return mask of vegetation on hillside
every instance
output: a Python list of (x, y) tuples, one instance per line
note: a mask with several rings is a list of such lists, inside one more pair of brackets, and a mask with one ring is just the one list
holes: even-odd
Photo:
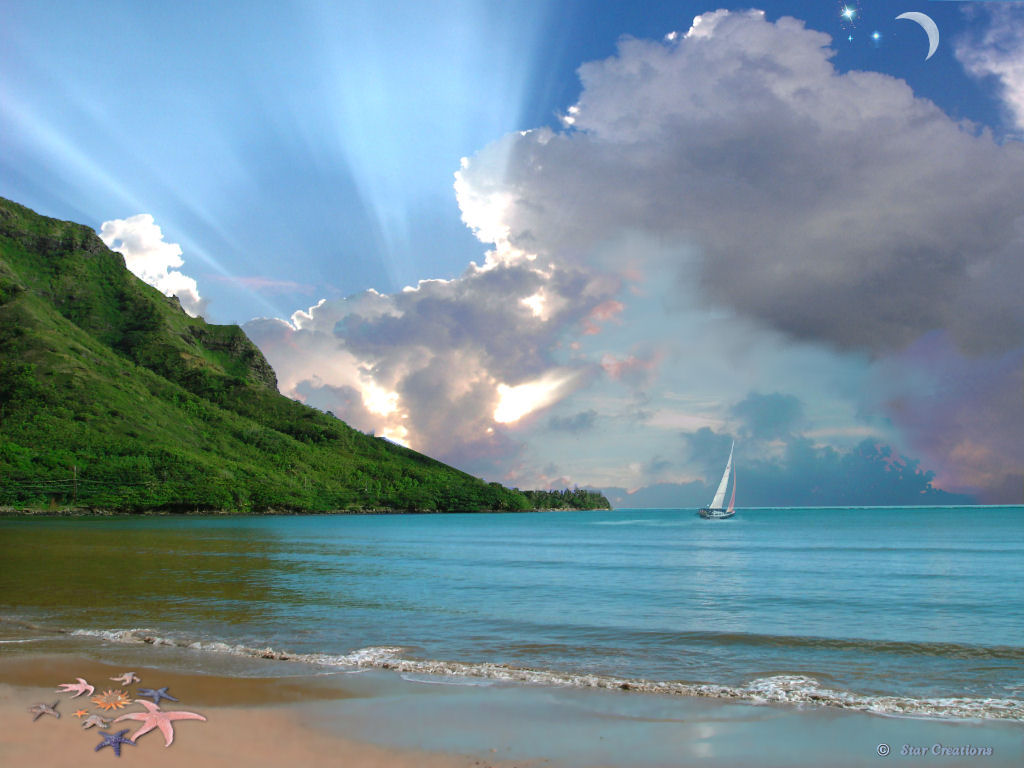
[(214, 326), (187, 315), (177, 302), (135, 278), (87, 226), (46, 218), (0, 197), (0, 505), (19, 509), (71, 507), (126, 511), (457, 511), (608, 507), (603, 495), (585, 491), (520, 491), (485, 482), (414, 451), (359, 432), (333, 417), (278, 394), (273, 370), (238, 326)]

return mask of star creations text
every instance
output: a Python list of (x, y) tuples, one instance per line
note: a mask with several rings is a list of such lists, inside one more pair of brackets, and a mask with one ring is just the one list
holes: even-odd
[(957, 745), (953, 746), (942, 745), (937, 743), (930, 746), (919, 746), (904, 744), (900, 752), (901, 756), (925, 756), (929, 755), (941, 757), (991, 756), (993, 752), (992, 746)]

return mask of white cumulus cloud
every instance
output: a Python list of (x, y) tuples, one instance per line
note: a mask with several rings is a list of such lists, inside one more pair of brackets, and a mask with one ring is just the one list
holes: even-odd
[[(478, 472), (493, 471), (492, 461), (512, 457), (521, 447), (515, 432), (525, 420), (585, 384), (590, 367), (563, 354), (562, 336), (571, 333), (618, 286), (579, 269), (538, 268), (526, 255), (471, 266), (462, 276), (451, 280), (428, 280), (389, 296), (371, 290), (342, 300), (324, 301), (285, 320), (259, 319), (244, 326), (278, 372), (281, 391), (339, 416), (355, 426), (397, 440), (442, 459)], [(537, 296), (544, 296), (544, 312), (536, 311)]]
[(151, 214), (139, 214), (125, 219), (117, 219), (103, 222), (99, 235), (107, 246), (124, 257), (126, 266), (135, 276), (169, 296), (176, 296), (187, 313), (194, 317), (204, 314), (205, 302), (200, 296), (196, 280), (178, 270), (184, 264), (180, 245), (164, 241), (162, 230)]
[(1024, 9), (1002, 6), (992, 3), (985, 5), (989, 21), (982, 30), (959, 41), (955, 49), (956, 55), (970, 74), (980, 77), (994, 77), (999, 84), (1000, 92), (1017, 130), (1024, 134)]
[[(597, 483), (693, 479), (693, 467), (671, 457), (680, 452), (677, 424), (714, 424), (717, 436), (740, 429), (734, 406), (758, 390), (800, 398), (802, 430), (901, 438), (887, 418), (887, 403), (912, 393), (890, 382), (882, 404), (857, 391), (875, 360), (890, 358), (912, 368), (915, 341), (937, 330), (950, 340), (952, 354), (1004, 360), (1024, 339), (1024, 307), (1014, 294), (1024, 279), (1024, 147), (960, 124), (895, 77), (869, 72), (839, 73), (831, 63), (830, 37), (788, 17), (769, 23), (761, 12), (716, 12), (698, 17), (689, 33), (654, 41), (624, 39), (615, 56), (579, 67), (583, 89), (559, 132), (546, 128), (508, 134), (461, 163), (454, 186), (464, 221), (490, 249), (484, 262), (451, 281), (432, 280), (391, 296), (370, 292), (294, 314), (292, 321), (260, 320), (246, 327), (279, 372), (283, 391), (471, 471), (516, 479), (566, 477)], [(969, 477), (949, 470), (961, 458), (1003, 449), (1014, 437), (995, 422), (980, 446), (960, 442), (934, 457), (940, 476)], [(557, 428), (590, 411), (601, 414), (601, 436)], [(1002, 468), (995, 478), (969, 473), (992, 489), (1012, 486)], [(922, 432), (910, 419), (898, 428)]]

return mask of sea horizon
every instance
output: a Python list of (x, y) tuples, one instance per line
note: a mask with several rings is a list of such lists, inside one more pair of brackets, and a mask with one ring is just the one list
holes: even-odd
[[(582, 687), (799, 705), (813, 704), (880, 713), (1024, 721), (1024, 652), (1013, 616), (1024, 613), (1022, 600), (994, 587), (1024, 579), (1024, 518), (1007, 506), (966, 526), (957, 512), (978, 507), (748, 508), (729, 521), (703, 521), (691, 509), (635, 509), (508, 514), (112, 517), (99, 525), (87, 518), (6, 518), (0, 522), (6, 569), (5, 603), (0, 610), (0, 648), (31, 645), (49, 651), (70, 647), (101, 656), (112, 648), (131, 651), (141, 664), (156, 647), (182, 655), (175, 663), (215, 671), (244, 669), (254, 675), (267, 660), (322, 670), (385, 670), (434, 681)], [(131, 592), (131, 606), (106, 607), (103, 595)], [(808, 511), (829, 519), (812, 527), (802, 524)], [(756, 511), (779, 511), (768, 527)], [(42, 575), (60, 561), (59, 580)], [(843, 516), (845, 509), (863, 509), (868, 515)], [(885, 516), (889, 509), (911, 510), (908, 515)]]

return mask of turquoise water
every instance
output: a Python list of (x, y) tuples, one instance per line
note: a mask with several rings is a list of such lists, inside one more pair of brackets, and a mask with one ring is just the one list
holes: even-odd
[(732, 521), (703, 521), (691, 510), (631, 510), (490, 515), (0, 520), (0, 630), (7, 643), (69, 633), (107, 643), (169, 643), (212, 656), (279, 654), (333, 666), (393, 668), (408, 678), (485, 683), (494, 679), (774, 701), (810, 701), (875, 711), (945, 716), (1024, 718), (1024, 508), (743, 509)]

